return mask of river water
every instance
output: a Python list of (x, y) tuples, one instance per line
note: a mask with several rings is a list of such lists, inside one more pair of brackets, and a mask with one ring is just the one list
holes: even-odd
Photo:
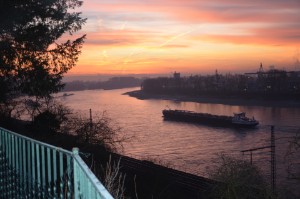
[[(133, 138), (128, 142), (124, 142), (124, 147), (123, 154), (129, 156), (140, 159), (144, 159), (157, 160), (163, 164), (167, 164), (177, 169), (199, 175), (208, 176), (207, 169), (211, 168), (218, 159), (217, 154), (223, 153), (235, 156), (249, 160), (249, 154), (242, 155), (240, 151), (252, 148), (261, 147), (270, 145), (270, 125), (275, 125), (276, 149), (277, 175), (278, 183), (285, 182), (287, 175), (286, 169), (288, 160), (285, 158), (289, 147), (288, 143), (289, 137), (294, 136), (298, 129), (300, 118), (300, 108), (265, 107), (259, 106), (237, 106), (218, 104), (187, 102), (182, 102), (174, 100), (141, 100), (122, 94), (139, 88), (132, 89), (106, 90), (92, 90), (72, 92), (74, 95), (58, 98), (66, 105), (82, 114), (89, 115), (89, 109), (92, 109), (93, 114), (101, 114), (104, 110), (107, 116), (112, 117), (113, 122), (122, 128), (122, 132)], [(164, 121), (162, 115), (162, 110), (166, 108), (180, 109), (203, 112), (220, 115), (231, 115), (235, 112), (245, 112), (250, 117), (254, 116), (261, 124), (255, 129), (244, 129), (216, 127), (203, 125), (169, 121)], [(270, 149), (266, 149), (253, 152), (253, 163), (257, 165), (262, 169), (266, 176), (270, 175)]]

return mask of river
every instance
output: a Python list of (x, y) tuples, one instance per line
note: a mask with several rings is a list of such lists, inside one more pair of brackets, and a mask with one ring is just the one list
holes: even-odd
[[(107, 116), (112, 118), (113, 122), (122, 128), (122, 131), (132, 138), (129, 142), (124, 142), (123, 154), (134, 158), (156, 160), (163, 164), (167, 164), (177, 169), (191, 173), (204, 176), (208, 176), (207, 170), (211, 168), (218, 159), (217, 154), (223, 153), (249, 160), (249, 154), (242, 155), (240, 151), (252, 148), (261, 147), (270, 145), (270, 124), (275, 126), (276, 150), (277, 176), (278, 183), (285, 182), (287, 163), (286, 155), (288, 147), (288, 143), (289, 137), (294, 136), (298, 129), (300, 118), (300, 108), (292, 108), (252, 106), (237, 106), (218, 104), (187, 102), (182, 102), (174, 100), (141, 100), (121, 94), (126, 92), (138, 89), (139, 88), (133, 88), (129, 89), (107, 90), (92, 90), (72, 92), (74, 95), (58, 98), (66, 105), (82, 114), (89, 115), (89, 109), (92, 109), (94, 115), (99, 114), (105, 111)], [(260, 123), (258, 127), (254, 129), (225, 128), (179, 122), (164, 121), (162, 115), (162, 110), (166, 108), (181, 109), (221, 115), (231, 115), (235, 112), (245, 112), (250, 117), (254, 116)], [(270, 149), (266, 149), (253, 152), (253, 163), (257, 165), (262, 169), (266, 176), (270, 175)]]

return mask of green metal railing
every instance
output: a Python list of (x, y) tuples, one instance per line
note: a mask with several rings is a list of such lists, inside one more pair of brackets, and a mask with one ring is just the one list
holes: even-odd
[(16, 199), (28, 198), (33, 199), (38, 198), (79, 199), (111, 199), (113, 198), (91, 171), (80, 157), (78, 148), (74, 148), (72, 152), (44, 143), (32, 139), (7, 130), (0, 127), (0, 198), (18, 198)]

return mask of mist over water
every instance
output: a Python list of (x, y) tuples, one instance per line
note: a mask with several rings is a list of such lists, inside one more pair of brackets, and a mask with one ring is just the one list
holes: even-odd
[[(159, 159), (166, 163), (170, 164), (177, 169), (191, 173), (200, 175), (207, 176), (207, 169), (212, 167), (217, 160), (217, 154), (223, 153), (251, 160), (249, 154), (242, 155), (241, 150), (271, 145), (270, 144), (270, 125), (275, 125), (276, 148), (277, 176), (278, 183), (285, 181), (287, 174), (286, 170), (287, 162), (285, 158), (288, 147), (287, 137), (293, 136), (297, 131), (300, 119), (300, 108), (288, 108), (253, 106), (236, 106), (217, 104), (200, 103), (165, 100), (141, 100), (121, 94), (137, 89), (130, 89), (108, 90), (94, 90), (71, 92), (75, 95), (57, 98), (63, 103), (82, 114), (88, 115), (90, 107), (94, 114), (102, 114), (104, 110), (107, 116), (111, 118), (115, 124), (121, 127), (123, 132), (134, 137), (128, 142), (124, 143), (124, 149), (123, 154), (129, 156), (140, 159)], [(226, 128), (188, 123), (169, 121), (165, 121), (162, 116), (162, 110), (166, 108), (190, 110), (192, 111), (203, 112), (220, 115), (231, 115), (236, 112), (246, 112), (246, 115), (250, 117), (254, 116), (261, 124), (255, 129)], [(266, 176), (270, 176), (270, 149), (253, 152), (253, 163), (259, 166), (263, 171)]]

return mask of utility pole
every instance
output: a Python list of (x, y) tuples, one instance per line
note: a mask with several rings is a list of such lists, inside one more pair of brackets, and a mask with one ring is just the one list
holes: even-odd
[(271, 182), (272, 182), (271, 186), (273, 194), (276, 194), (276, 164), (275, 147), (275, 139), (274, 130), (274, 126), (271, 126)]
[(90, 124), (92, 124), (92, 109), (90, 109)]
[(86, 127), (89, 127), (85, 133), (86, 137), (85, 138), (85, 142), (87, 143), (91, 140), (89, 140), (92, 134), (93, 129), (92, 114), (92, 109), (89, 110), (90, 114), (90, 117), (89, 126)]
[(256, 148), (249, 149), (241, 151), (244, 155), (245, 152), (250, 152), (250, 161), (251, 165), (253, 161), (253, 156), (252, 152), (255, 151), (264, 149), (269, 148), (271, 149), (271, 159), (270, 163), (271, 171), (271, 188), (274, 195), (276, 194), (276, 161), (275, 144), (275, 139), (274, 130), (274, 126), (271, 126), (271, 137), (270, 142), (271, 140), (271, 145), (269, 146), (260, 147)]

